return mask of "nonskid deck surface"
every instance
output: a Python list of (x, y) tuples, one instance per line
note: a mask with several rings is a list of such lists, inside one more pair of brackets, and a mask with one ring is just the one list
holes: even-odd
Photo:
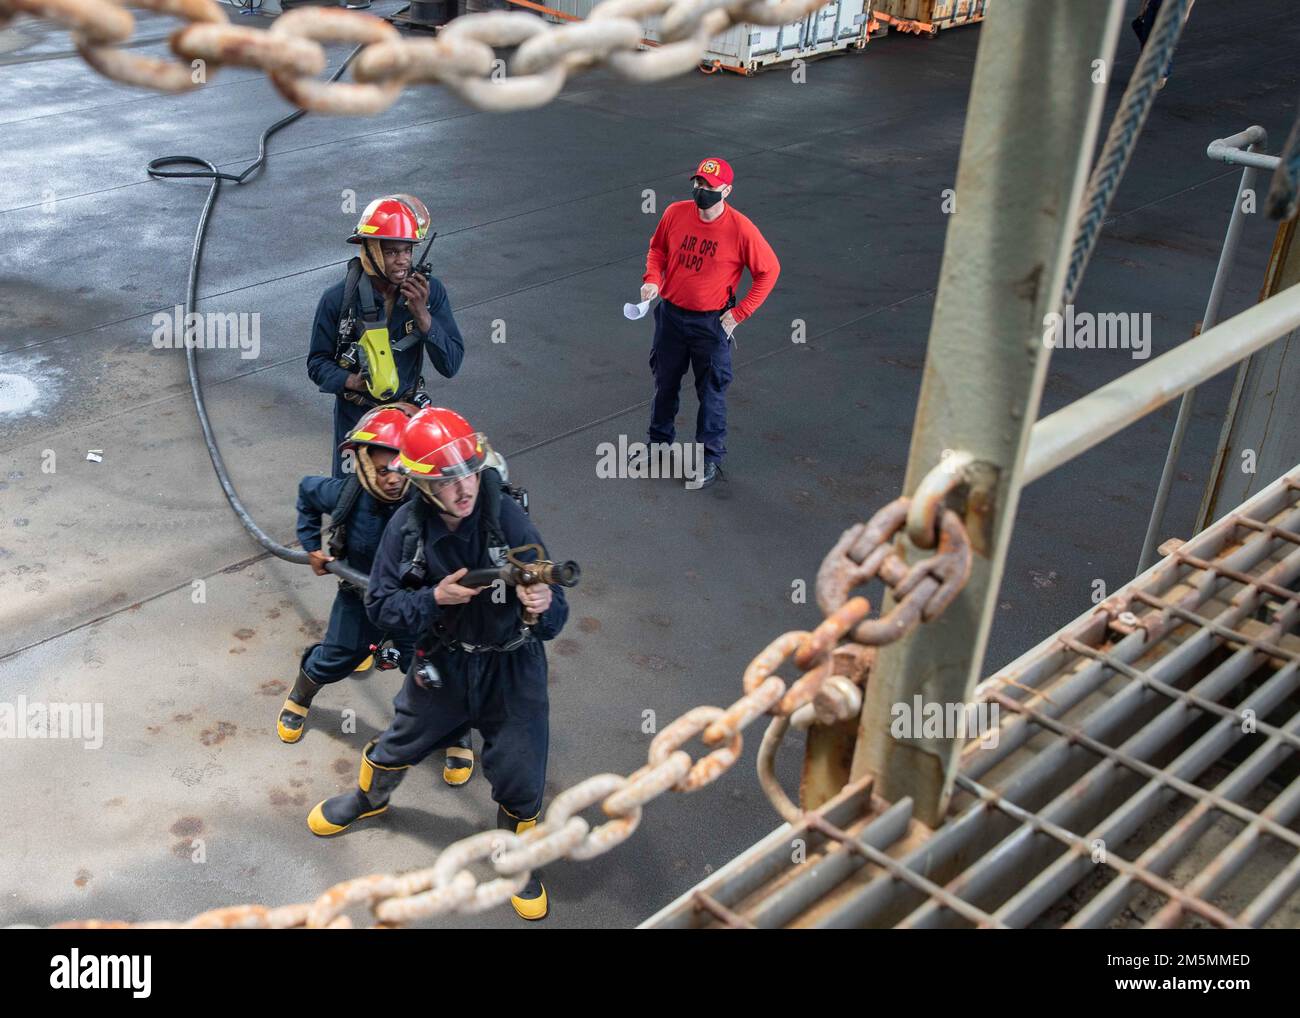
[[(410, 88), (390, 112), (367, 120), (307, 117), (272, 140), (270, 164), (256, 184), (222, 190), (203, 263), (200, 310), (261, 313), (258, 357), (217, 349), (200, 354), (210, 410), (235, 481), (255, 517), (279, 539), (291, 540), (297, 478), (328, 469), (331, 403), (305, 377), (305, 352), (314, 303), (348, 258), (346, 198), (409, 190), (429, 204), (439, 236), (432, 254), (468, 343), (461, 375), (430, 384), (435, 399), (463, 411), (506, 452), (553, 552), (584, 566), (568, 630), (552, 645), (550, 794), (594, 772), (630, 772), (645, 760), (644, 711), (662, 725), (696, 704), (733, 702), (744, 666), (776, 633), (815, 624), (815, 605), (791, 603), (793, 581), (808, 582), (837, 535), (899, 492), (939, 267), (979, 29), (958, 29), (930, 42), (890, 35), (857, 54), (809, 64), (805, 85), (779, 69), (750, 79), (693, 75), (642, 88), (600, 72), (576, 79), (550, 107), (513, 115), (478, 114), (441, 90)], [(346, 876), (426, 865), (439, 847), (492, 823), (483, 775), (452, 791), (427, 764), (403, 784), (389, 813), (328, 844), (315, 840), (304, 825), (310, 804), (352, 782), (361, 745), (388, 720), (396, 675), (376, 672), (323, 693), (301, 744), (281, 745), (273, 720), (302, 648), (318, 637), (336, 585), (258, 553), (222, 500), (194, 420), (181, 351), (153, 348), (153, 315), (181, 302), (194, 225), (207, 185), (146, 178), (149, 158), (184, 151), (238, 170), (255, 155), (257, 133), (288, 109), (259, 72), (223, 68), (199, 94), (169, 98), (113, 85), (66, 55), (66, 39), (28, 21), (0, 34), (1, 119), (8, 153), (0, 180), (0, 374), (20, 377), (0, 393), (31, 405), (0, 417), (0, 701), (103, 703), (103, 747), (57, 739), (0, 742), (7, 867), (0, 877), (0, 921), (44, 923), (72, 917), (181, 918), (230, 901), (301, 902)], [(1203, 157), (1207, 142), (1260, 122), (1279, 146), (1295, 113), (1295, 26), (1283, 6), (1198, 4), (1076, 303), (1086, 311), (1151, 312), (1157, 354), (1188, 337), (1203, 308), (1239, 174)], [(597, 479), (598, 444), (644, 438), (651, 325), (624, 321), (656, 217), (641, 213), (646, 188), (664, 205), (687, 196), (686, 174), (706, 153), (728, 157), (738, 172), (734, 203), (760, 226), (784, 264), (777, 290), (739, 336), (726, 484), (692, 493), (667, 480)], [(1100, 578), (1113, 590), (1132, 574), (1173, 415), (1169, 408), (1026, 491), (987, 664), (990, 671), (1077, 615)], [(630, 843), (592, 862), (549, 869), (553, 926), (632, 926), (776, 826), (752, 773), (754, 738), (739, 766), (713, 789), (656, 801)], [(1223, 377), (1198, 400), (1166, 531), (1187, 534), (1228, 393)], [(1053, 356), (1045, 413), (1135, 366), (1127, 351), (1060, 350)], [(1258, 293), (1273, 224), (1251, 218), (1224, 314), (1246, 307)], [(1108, 116), (1136, 57), (1126, 34), (1109, 93)], [(690, 439), (696, 401), (688, 383), (678, 429)], [(781, 761), (793, 782), (801, 744), (790, 739)], [(141, 13), (139, 34), (164, 35), (168, 23)], [(501, 910), (454, 923), (514, 924)], [(805, 322), (806, 343), (791, 342), (794, 319)]]

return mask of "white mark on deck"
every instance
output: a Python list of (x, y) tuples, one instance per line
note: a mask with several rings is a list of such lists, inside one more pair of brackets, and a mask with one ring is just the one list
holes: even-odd
[(37, 402), (39, 391), (37, 384), (31, 379), (25, 376), (11, 373), (0, 373), (0, 414), (23, 413)]

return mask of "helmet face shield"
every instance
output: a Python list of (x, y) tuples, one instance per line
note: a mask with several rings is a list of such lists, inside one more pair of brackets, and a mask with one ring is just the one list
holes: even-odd
[(426, 237), (431, 220), (430, 214), (426, 206), (417, 198), (408, 194), (396, 194), (389, 196), (407, 205), (415, 217), (417, 225), (417, 239), (422, 240)]
[(447, 502), (457, 502), (460, 511), (448, 507), (441, 495), (458, 480), (475, 475), (490, 464), (493, 453), (485, 435), (477, 431), (461, 416), (449, 408), (431, 406), (423, 409), (413, 416), (403, 432), (398, 463), (400, 471), (408, 477), (424, 499), (450, 515), (465, 515), (472, 510), (472, 497), (462, 485)]
[(407, 475), (410, 483), (425, 499), (441, 509), (445, 509), (446, 505), (442, 496), (458, 481), (471, 474), (458, 477), (435, 479), (413, 475)]
[(493, 452), (485, 436), (477, 432), (446, 443), (417, 460), (413, 460), (404, 452), (399, 456), (400, 470), (423, 495), (441, 506), (439, 494), (457, 480), (479, 473), (488, 465)]

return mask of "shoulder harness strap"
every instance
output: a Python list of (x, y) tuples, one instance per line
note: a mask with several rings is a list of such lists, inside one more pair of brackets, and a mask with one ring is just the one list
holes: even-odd
[(417, 495), (410, 503), (411, 509), (403, 523), (400, 573), (403, 584), (409, 587), (422, 586), (427, 574), (427, 565), (423, 539), (424, 525), (426, 521), (426, 509), (422, 498)]
[(336, 558), (344, 558), (346, 554), (346, 524), (355, 508), (362, 490), (359, 478), (354, 474), (350, 474), (346, 480), (334, 510), (331, 514), (331, 524), (326, 534), (326, 540), (330, 555)]
[(340, 346), (350, 342), (355, 326), (355, 320), (352, 310), (361, 277), (364, 275), (359, 258), (352, 258), (348, 263), (338, 325), (338, 338)]
[(510, 549), (500, 522), (501, 501), (503, 490), (505, 486), (498, 471), (490, 466), (481, 471), (480, 490), (483, 505), (480, 519), (488, 555), (492, 565), (500, 566), (505, 564), (505, 554)]
[(362, 317), (369, 324), (373, 324), (382, 320), (383, 314), (381, 309), (376, 300), (374, 291), (369, 278), (365, 273), (361, 273), (357, 285), (357, 292), (360, 297), (362, 308)]

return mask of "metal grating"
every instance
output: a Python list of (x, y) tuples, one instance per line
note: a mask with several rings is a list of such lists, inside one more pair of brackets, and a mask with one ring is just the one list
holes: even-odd
[(747, 926), (770, 927), (1248, 927), (1300, 925), (1300, 641), (1300, 471), (1299, 467), (1187, 543), (1169, 542), (1166, 557), (1148, 572), (978, 687), (975, 696), (999, 709), (996, 746), (973, 741), (964, 748), (955, 793), (944, 823), (933, 831), (912, 819), (910, 799), (891, 804), (872, 794), (870, 779), (857, 783), (796, 825), (785, 825), (644, 924), (649, 927)]

